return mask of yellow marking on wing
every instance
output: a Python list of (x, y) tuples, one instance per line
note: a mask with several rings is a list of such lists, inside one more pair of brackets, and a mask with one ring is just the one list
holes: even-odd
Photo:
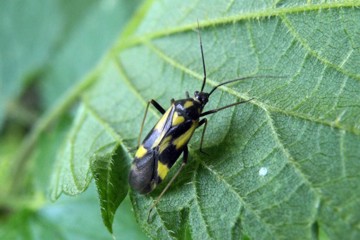
[(167, 136), (169, 137), (164, 138), (159, 147), (159, 152), (162, 153), (169, 145), (172, 138), (172, 136)]
[(182, 116), (179, 116), (177, 112), (175, 111), (173, 115), (172, 122), (172, 126), (175, 126), (180, 124), (184, 122), (185, 120), (186, 119)]
[(185, 145), (189, 140), (193, 134), (198, 124), (198, 122), (193, 122), (191, 127), (183, 134), (173, 141), (173, 143), (176, 147), (176, 149), (179, 149)]
[(188, 108), (194, 106), (194, 103), (191, 101), (186, 101), (184, 105), (184, 108)]
[(166, 176), (168, 174), (169, 170), (168, 166), (164, 164), (159, 161), (158, 162), (158, 167), (157, 172), (158, 170), (158, 176), (163, 180)]
[(162, 130), (164, 127), (168, 118), (169, 114), (171, 111), (173, 107), (173, 106), (171, 107), (165, 112), (156, 125), (154, 129), (155, 130), (162, 131)]
[(164, 114), (161, 118), (156, 125), (154, 129), (154, 131), (156, 131), (160, 132), (159, 136), (156, 138), (151, 147), (152, 148), (153, 148), (157, 147), (160, 142), (164, 136), (165, 135), (165, 131), (164, 133), (163, 129), (165, 125), (169, 115), (173, 108), (173, 106), (171, 106)]
[(188, 108), (194, 105), (192, 101), (186, 101), (184, 105), (184, 108)]
[(144, 147), (143, 145), (140, 145), (135, 155), (136, 158), (142, 158), (147, 152), (147, 151)]

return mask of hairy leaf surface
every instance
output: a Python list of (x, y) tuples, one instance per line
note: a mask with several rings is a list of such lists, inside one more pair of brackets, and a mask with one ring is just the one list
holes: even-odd
[[(193, 92), (200, 89), (203, 75), (198, 36), (195, 31), (199, 20), (208, 77), (205, 91), (224, 81), (243, 76), (279, 76), (275, 78), (264, 77), (244, 81), (222, 87), (213, 94), (206, 109), (213, 109), (245, 99), (254, 98), (250, 102), (209, 116), (204, 146), (208, 156), (198, 152), (201, 130), (197, 131), (190, 143), (190, 157), (188, 165), (158, 204), (148, 224), (147, 217), (149, 208), (179, 165), (175, 165), (166, 181), (148, 196), (130, 192), (137, 219), (149, 236), (155, 239), (238, 239), (246, 236), (252, 239), (316, 239), (320, 232), (332, 239), (346, 238), (353, 239), (360, 237), (359, 183), (360, 155), (360, 77), (359, 69), (360, 51), (360, 32), (358, 3), (346, 1), (295, 3), (291, 1), (264, 2), (256, 1), (152, 1), (143, 6), (141, 20), (135, 19), (110, 54), (94, 85), (83, 94), (76, 120), (60, 155), (54, 186), (55, 198), (62, 192), (74, 195), (85, 190), (92, 177), (90, 159), (102, 152), (101, 162), (113, 161), (113, 154), (119, 146), (128, 154), (121, 154), (119, 167), (123, 169), (129, 165), (132, 154), (131, 149), (137, 147), (137, 138), (146, 103), (150, 99), (155, 99), (165, 108), (169, 107), (171, 98), (180, 99), (185, 97), (185, 91)], [(160, 115), (152, 108), (145, 123), (145, 132), (149, 131)], [(125, 171), (118, 171), (118, 186), (127, 184)], [(111, 202), (118, 197), (113, 193)]]

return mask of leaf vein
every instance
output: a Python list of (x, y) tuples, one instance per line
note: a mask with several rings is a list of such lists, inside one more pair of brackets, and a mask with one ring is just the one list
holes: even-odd
[[(69, 161), (70, 165), (71, 177), (73, 180), (75, 187), (79, 190), (81, 189), (81, 185), (77, 179), (76, 176), (75, 170), (74, 155), (74, 149), (76, 136), (77, 134), (80, 130), (84, 123), (86, 119), (86, 113), (85, 113), (81, 115), (80, 114), (81, 118), (80, 117), (79, 122), (76, 126), (75, 124), (76, 128), (71, 133), (70, 138), (69, 136), (70, 152)], [(86, 109), (82, 109), (83, 112)]]
[[(230, 23), (232, 24), (236, 22), (253, 20), (254, 19), (274, 17), (279, 16), (283, 16), (286, 14), (292, 14), (323, 10), (325, 9), (342, 8), (352, 8), (360, 6), (360, 4), (356, 1), (345, 1), (343, 2), (337, 2), (317, 4), (308, 4), (300, 6), (291, 7), (285, 8), (271, 8), (263, 9), (259, 11), (249, 12), (243, 12), (240, 14), (232, 16), (222, 17), (213, 20), (209, 20), (200, 23), (200, 27), (212, 27), (218, 25), (222, 25)], [(141, 36), (135, 36), (130, 38), (125, 41), (120, 41), (118, 45), (114, 49), (114, 54), (123, 49), (132, 47), (142, 43), (150, 41), (154, 39), (164, 37), (169, 35), (187, 31), (191, 31), (197, 28), (197, 22), (195, 21), (192, 23), (186, 24), (179, 26), (168, 28), (150, 33), (146, 33)]]
[(196, 177), (197, 179), (197, 172), (199, 168), (199, 164), (197, 164), (197, 166), (195, 170), (192, 172), (194, 172), (193, 177), (193, 181), (192, 181), (194, 189), (194, 199), (196, 202), (199, 209), (200, 214), (204, 222), (204, 225), (206, 229), (206, 232), (211, 240), (211, 237), (212, 239), (208, 224), (203, 214), (202, 215), (202, 210), (200, 204), (199, 197), (197, 193), (198, 192), (196, 184), (197, 182)]
[(250, 206), (246, 202), (232, 186), (227, 180), (213, 169), (208, 166), (203, 162), (201, 164), (211, 173), (213, 174), (223, 182), (228, 188), (231, 191), (237, 196), (239, 200), (245, 208), (249, 210), (259, 221), (259, 222), (263, 223), (265, 229), (270, 235), (275, 236), (275, 235), (270, 225), (266, 222), (257, 214), (255, 209), (254, 209)]
[(280, 138), (279, 134), (278, 134), (272, 119), (270, 115), (266, 109), (264, 109), (264, 111), (269, 120), (269, 125), (273, 132), (274, 136), (275, 139), (278, 144), (279, 148), (280, 147), (287, 158), (289, 162), (293, 167), (294, 169), (301, 177), (305, 182), (309, 189), (313, 191), (317, 198), (320, 199), (321, 193), (320, 195), (319, 191), (314, 188), (309, 180), (301, 170), (300, 168), (294, 160), (290, 153), (285, 147)]
[[(284, 110), (279, 108), (274, 105), (264, 104), (266, 103), (258, 101), (254, 98), (251, 103), (255, 104), (268, 111), (276, 113), (281, 113), (285, 115), (292, 116), (301, 119), (306, 120), (320, 124), (326, 126), (339, 129), (341, 130), (345, 130), (356, 135), (360, 134), (360, 132), (358, 133), (355, 128), (350, 128), (346, 126), (325, 120), (324, 119), (316, 118), (300, 113), (292, 111)], [(167, 56), (161, 51), (152, 44), (147, 41), (146, 45), (165, 61), (177, 68), (192, 76), (202, 82), (203, 76), (189, 69), (185, 66)], [(226, 86), (222, 86), (218, 88), (221, 89), (225, 92), (238, 97), (242, 99), (248, 99), (251, 97), (246, 94), (242, 94)], [(218, 83), (214, 81), (207, 77), (207, 84), (210, 84), (212, 86), (216, 86)]]
[(345, 75), (353, 77), (355, 79), (360, 80), (358, 75), (355, 75), (336, 65), (330, 62), (330, 61), (323, 57), (309, 46), (309, 45), (300, 35), (296, 30), (294, 26), (293, 26), (288, 18), (284, 15), (279, 15), (282, 20), (284, 24), (289, 30), (289, 31), (301, 45), (302, 46), (313, 56), (325, 65), (337, 70), (339, 72)]
[(340, 155), (341, 167), (342, 177), (346, 177), (347, 175), (347, 173), (345, 161), (345, 146), (344, 142), (345, 134), (347, 132), (343, 131), (340, 131), (340, 142), (339, 146), (340, 150)]

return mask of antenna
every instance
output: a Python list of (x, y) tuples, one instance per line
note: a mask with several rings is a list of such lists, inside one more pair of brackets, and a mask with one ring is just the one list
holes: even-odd
[(261, 76), (250, 76), (238, 78), (234, 79), (221, 83), (217, 85), (209, 92), (209, 96), (219, 87), (223, 85), (224, 85), (234, 82), (244, 80), (250, 79), (267, 78), (285, 78), (285, 76), (277, 76), (261, 75), (263, 76), (259, 75)]
[(200, 46), (202, 59), (203, 71), (203, 81), (201, 89), (200, 93), (201, 92), (203, 92), (204, 86), (205, 88), (206, 78), (206, 69), (204, 57), (203, 50), (201, 35), (200, 30), (199, 22), (197, 19), (198, 29), (198, 33)]

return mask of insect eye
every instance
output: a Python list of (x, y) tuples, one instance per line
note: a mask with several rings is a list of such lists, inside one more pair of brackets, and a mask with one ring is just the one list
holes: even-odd
[(208, 98), (205, 96), (202, 97), (202, 102), (205, 103), (209, 102), (208, 101)]

